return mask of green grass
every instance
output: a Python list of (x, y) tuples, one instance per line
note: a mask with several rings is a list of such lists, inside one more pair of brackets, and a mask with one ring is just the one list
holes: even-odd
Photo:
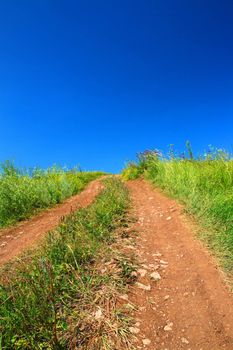
[[(156, 186), (162, 188), (165, 192), (184, 203), (188, 211), (196, 217), (201, 224), (200, 236), (215, 252), (220, 258), (222, 263), (227, 270), (233, 272), (233, 162), (227, 154), (221, 150), (209, 153), (205, 156), (195, 160), (191, 150), (190, 144), (188, 144), (188, 152), (189, 156), (175, 157), (173, 151), (170, 153), (170, 157), (163, 158), (158, 156), (158, 152), (147, 152), (139, 156), (139, 161), (133, 165), (133, 172), (135, 173), (134, 167), (138, 168), (138, 174), (142, 175)], [(126, 174), (132, 172), (132, 164), (123, 173), (124, 179), (131, 178)]]
[[(114, 258), (114, 252), (110, 250), (115, 238), (114, 233), (116, 228), (126, 223), (124, 218), (129, 202), (128, 193), (121, 181), (114, 179), (107, 179), (105, 183), (105, 188), (92, 205), (85, 209), (81, 209), (64, 220), (57, 229), (51, 232), (44, 246), (38, 251), (21, 258), (20, 261), (7, 266), (1, 275), (0, 302), (0, 330), (1, 334), (0, 349), (103, 349), (116, 349), (112, 341), (122, 339), (126, 342), (125, 319), (122, 313), (114, 305), (110, 314), (102, 318), (101, 313), (105, 311), (106, 302), (109, 310), (116, 287), (127, 282), (128, 272), (132, 269), (128, 263), (120, 258), (116, 259), (114, 264), (106, 265), (110, 267), (110, 271), (102, 274), (97, 265), (104, 266), (104, 262)], [(115, 264), (118, 278), (113, 273)], [(97, 318), (100, 312), (100, 320)]]
[(20, 171), (11, 164), (9, 163), (4, 163), (0, 175), (0, 227), (4, 227), (13, 224), (18, 221), (27, 218), (37, 211), (54, 205), (79, 192), (84, 189), (87, 184), (103, 174), (99, 172), (81, 172), (77, 170), (70, 171), (61, 169), (55, 167), (44, 171), (39, 169), (35, 169), (31, 171)]

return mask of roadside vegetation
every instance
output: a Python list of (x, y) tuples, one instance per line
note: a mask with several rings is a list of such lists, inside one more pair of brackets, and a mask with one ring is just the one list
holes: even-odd
[(92, 204), (87, 208), (79, 210), (63, 220), (57, 229), (52, 231), (43, 246), (38, 250), (24, 256), (5, 267), (1, 273), (0, 302), (0, 349), (82, 349), (109, 350), (127, 348), (129, 344), (127, 327), (130, 319), (117, 303), (117, 299), (132, 279), (131, 274), (134, 269), (133, 260), (119, 250), (127, 224), (126, 216), (129, 200), (127, 189), (121, 181), (110, 177), (105, 182), (105, 188)]
[(37, 211), (46, 208), (50, 207), (65, 200), (67, 198), (82, 191), (88, 183), (103, 174), (99, 172), (81, 172), (77, 169), (67, 170), (55, 167), (44, 170), (38, 168), (30, 170), (18, 170), (12, 163), (6, 162), (1, 166), (0, 173), (0, 228), (13, 224), (18, 221), (27, 218)]
[(164, 156), (158, 151), (147, 151), (138, 155), (138, 160), (129, 164), (123, 171), (122, 175), (125, 180), (135, 179), (141, 176), (149, 180), (156, 186), (162, 189), (167, 193), (180, 200), (186, 207), (189, 212), (199, 219), (202, 225), (200, 236), (216, 252), (225, 268), (233, 273), (233, 167), (233, 161), (230, 155), (223, 150), (217, 150), (211, 147), (208, 150), (204, 155), (195, 159), (189, 142), (187, 142), (187, 148), (186, 152), (179, 155), (175, 154), (174, 148), (171, 146), (168, 156)]

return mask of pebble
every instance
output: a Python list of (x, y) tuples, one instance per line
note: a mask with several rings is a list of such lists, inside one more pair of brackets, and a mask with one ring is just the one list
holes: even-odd
[(132, 271), (131, 274), (132, 277), (137, 277), (137, 272), (136, 271)]
[(143, 269), (139, 269), (137, 272), (139, 273), (141, 277), (143, 277), (147, 274), (147, 270)]
[(150, 345), (151, 344), (151, 340), (146, 338), (147, 339), (143, 339), (142, 341), (144, 346), (145, 345)]
[(101, 318), (102, 318), (102, 311), (103, 310), (99, 309), (94, 313), (95, 320), (96, 318), (97, 320)]
[(129, 329), (130, 333), (134, 334), (138, 334), (140, 331), (140, 329), (136, 327), (129, 327)]
[(185, 344), (189, 344), (189, 342), (186, 338), (182, 337), (181, 340), (181, 342)]
[(172, 219), (170, 215), (169, 217), (166, 218), (167, 221), (170, 221)]
[(161, 253), (155, 253), (153, 254), (152, 255), (152, 256), (159, 257), (163, 256), (162, 255)]
[(160, 274), (158, 272), (154, 272), (150, 274), (151, 279), (153, 279), (155, 281), (159, 281), (161, 278)]
[(161, 265), (162, 264), (166, 264), (165, 265), (169, 263), (163, 260), (160, 260)]
[(168, 300), (169, 299), (169, 295), (166, 295), (164, 298), (164, 300)]
[(138, 287), (139, 288), (143, 290), (150, 291), (151, 290), (151, 286), (149, 285), (145, 285), (139, 282), (136, 283), (136, 284)]
[(168, 323), (164, 328), (164, 331), (171, 331), (173, 326), (173, 322)]
[(148, 269), (148, 266), (146, 264), (142, 264), (142, 266), (144, 269)]

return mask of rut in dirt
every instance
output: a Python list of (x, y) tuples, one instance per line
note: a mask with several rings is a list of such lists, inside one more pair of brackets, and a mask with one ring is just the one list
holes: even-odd
[(129, 296), (130, 301), (138, 307), (134, 314), (135, 326), (131, 330), (135, 337), (135, 349), (172, 350), (208, 350), (233, 349), (233, 297), (223, 279), (223, 275), (218, 268), (214, 260), (200, 242), (195, 240), (193, 227), (189, 220), (182, 212), (182, 208), (173, 200), (169, 199), (143, 180), (129, 181), (127, 185), (131, 195), (134, 215), (137, 221), (133, 228), (138, 232), (135, 250), (140, 262), (139, 279), (138, 283), (132, 287)]
[(51, 230), (58, 226), (61, 219), (79, 208), (83, 208), (88, 206), (102, 190), (104, 186), (100, 179), (92, 181), (81, 193), (68, 199), (61, 204), (55, 207), (42, 212), (41, 214), (37, 215), (26, 221), (20, 223), (14, 227), (0, 230), (0, 266), (8, 262), (12, 259), (19, 256), (24, 251), (37, 245), (42, 238)]

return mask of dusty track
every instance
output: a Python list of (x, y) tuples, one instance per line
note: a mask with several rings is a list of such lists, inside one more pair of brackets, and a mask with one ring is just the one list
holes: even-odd
[(0, 230), (0, 265), (4, 264), (14, 257), (17, 256), (25, 250), (32, 247), (39, 240), (49, 231), (56, 227), (61, 219), (75, 209), (88, 206), (93, 200), (103, 187), (103, 185), (100, 180), (92, 181), (83, 192), (70, 198), (61, 204), (38, 215), (26, 221), (24, 221), (12, 228)]
[[(136, 250), (143, 265), (141, 273), (140, 282), (150, 290), (140, 289), (144, 286), (133, 286), (129, 298), (139, 309), (135, 312), (136, 326), (135, 347), (139, 349), (168, 350), (208, 350), (233, 349), (233, 299), (214, 260), (199, 241), (195, 240), (192, 226), (182, 213), (181, 207), (173, 200), (169, 199), (143, 180), (136, 180), (128, 183), (133, 203), (133, 210), (137, 220), (135, 227), (139, 235), (136, 241)], [(151, 279), (150, 275), (154, 270), (162, 276), (160, 280), (156, 282)]]

